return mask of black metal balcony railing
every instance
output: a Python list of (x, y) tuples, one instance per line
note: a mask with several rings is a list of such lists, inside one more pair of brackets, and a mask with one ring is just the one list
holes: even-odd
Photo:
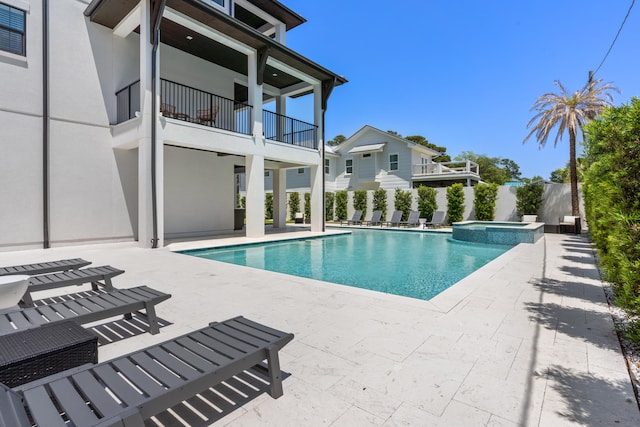
[(263, 110), (263, 127), (265, 138), (280, 142), (314, 149), (318, 149), (317, 138), (317, 126), (313, 124), (308, 123), (285, 116), (269, 111)]
[(117, 111), (117, 124), (128, 120), (134, 117), (136, 111), (139, 111), (140, 107), (140, 84), (139, 80), (125, 87), (117, 92), (116, 91)]
[[(160, 110), (163, 116), (249, 135), (252, 131), (252, 105), (236, 101), (161, 78), (160, 87)], [(263, 109), (263, 131), (265, 138), (280, 142), (308, 148), (317, 149), (317, 126)], [(135, 117), (135, 112), (140, 110), (140, 82), (136, 81), (116, 92), (117, 108), (117, 124)]]
[(220, 96), (167, 80), (162, 79), (160, 86), (161, 104), (160, 109), (164, 116), (201, 124), (243, 134), (251, 134), (251, 123), (252, 107), (245, 103), (239, 102)]

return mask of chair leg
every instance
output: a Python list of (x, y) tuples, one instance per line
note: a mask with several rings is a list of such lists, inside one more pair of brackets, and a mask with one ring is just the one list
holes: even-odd
[(149, 301), (145, 303), (145, 309), (147, 320), (149, 324), (149, 332), (152, 334), (159, 334), (159, 326), (155, 310), (155, 304)]
[(267, 351), (267, 359), (269, 370), (270, 383), (271, 387), (270, 394), (272, 398), (277, 399), (283, 395), (281, 372), (279, 362), (279, 358), (277, 349), (271, 346)]

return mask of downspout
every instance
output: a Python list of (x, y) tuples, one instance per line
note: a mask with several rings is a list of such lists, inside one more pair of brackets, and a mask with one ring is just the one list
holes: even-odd
[(43, 248), (47, 249), (50, 248), (49, 224), (49, 148), (50, 135), (49, 110), (50, 103), (49, 98), (49, 4), (48, 0), (43, 0), (42, 5), (42, 64), (43, 70), (42, 74), (43, 100), (43, 156), (42, 160), (43, 182)]
[(157, 206), (157, 190), (156, 167), (156, 159), (157, 155), (156, 151), (157, 125), (157, 52), (160, 41), (160, 25), (166, 1), (167, 0), (160, 0), (156, 13), (152, 14), (152, 54), (151, 58), (152, 66), (152, 72), (151, 81), (152, 85), (151, 96), (152, 94), (151, 107), (152, 111), (151, 118), (151, 177), (152, 215), (152, 239), (151, 241), (153, 249), (158, 248), (158, 229)]
[(321, 156), (322, 160), (321, 161), (322, 185), (322, 227), (321, 231), (324, 232), (326, 231), (326, 187), (325, 158), (325, 116), (326, 108), (322, 108), (322, 133)]

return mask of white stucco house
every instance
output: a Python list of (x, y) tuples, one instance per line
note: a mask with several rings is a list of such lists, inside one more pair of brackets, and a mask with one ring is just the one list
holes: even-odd
[[(275, 228), (285, 226), (287, 170), (308, 169), (314, 231), (322, 230), (324, 113), (332, 90), (347, 80), (286, 46), (286, 33), (306, 20), (277, 0), (0, 0), (0, 201), (0, 250), (100, 241), (138, 240), (142, 247), (162, 246), (165, 239), (233, 231), (239, 173), (246, 174), (246, 236), (258, 237), (264, 234), (265, 172), (273, 176)], [(286, 115), (288, 97), (312, 96), (311, 124)], [(262, 109), (268, 102), (276, 111)]]

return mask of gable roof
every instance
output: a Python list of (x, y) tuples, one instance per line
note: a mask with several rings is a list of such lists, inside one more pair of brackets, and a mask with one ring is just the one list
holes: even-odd
[[(424, 146), (394, 135), (376, 128), (370, 125), (365, 125), (359, 130), (341, 144), (334, 149), (335, 152), (341, 154), (352, 154), (357, 153), (362, 150), (365, 152), (378, 150), (382, 148), (377, 146), (374, 150), (369, 146), (379, 145), (385, 142), (393, 142), (406, 144), (408, 148), (436, 157), (442, 153)], [(367, 132), (373, 132), (380, 135), (380, 144), (363, 144), (363, 147), (369, 147), (358, 150), (359, 146), (357, 144), (358, 140)]]

